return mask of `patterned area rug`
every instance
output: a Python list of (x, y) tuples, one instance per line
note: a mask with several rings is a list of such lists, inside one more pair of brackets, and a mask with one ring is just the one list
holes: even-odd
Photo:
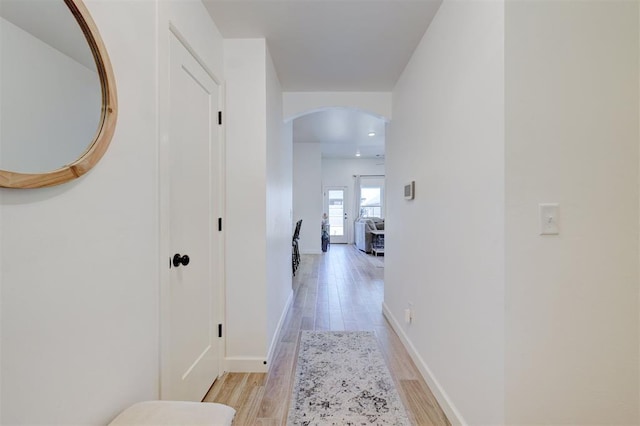
[(385, 425), (404, 426), (410, 424), (383, 358), (378, 348), (376, 338), (372, 332), (333, 332), (303, 331), (297, 363), (293, 394), (287, 424), (308, 426), (319, 425), (368, 425)]

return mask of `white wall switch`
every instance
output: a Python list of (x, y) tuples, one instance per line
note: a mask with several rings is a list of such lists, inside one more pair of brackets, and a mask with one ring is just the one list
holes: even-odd
[(559, 203), (547, 203), (545, 204), (539, 204), (540, 235), (559, 235), (559, 222), (558, 224), (559, 216)]

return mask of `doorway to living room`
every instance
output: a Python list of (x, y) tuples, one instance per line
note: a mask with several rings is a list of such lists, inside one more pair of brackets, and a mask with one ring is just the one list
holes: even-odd
[[(388, 119), (383, 116), (360, 109), (341, 107), (329, 107), (304, 112), (291, 120), (293, 147), (293, 223), (302, 218), (303, 222), (299, 243), (300, 254), (322, 254), (322, 214), (328, 215), (330, 244), (354, 244), (355, 221), (362, 215), (380, 217), (384, 216), (385, 137)], [(363, 176), (363, 190), (353, 176)]]

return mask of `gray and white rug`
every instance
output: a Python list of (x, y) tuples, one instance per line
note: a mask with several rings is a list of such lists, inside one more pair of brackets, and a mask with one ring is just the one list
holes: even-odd
[(383, 358), (378, 348), (376, 338), (372, 332), (302, 331), (300, 346), (296, 369), (293, 393), (287, 424), (308, 426), (319, 425), (338, 425), (343, 426), (370, 425), (382, 425), (405, 426), (410, 424)]

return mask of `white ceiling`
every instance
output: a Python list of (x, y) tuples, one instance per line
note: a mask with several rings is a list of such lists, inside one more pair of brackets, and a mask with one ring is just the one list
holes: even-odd
[[(360, 158), (383, 158), (385, 142), (385, 121), (377, 117), (357, 111), (344, 108), (334, 108), (329, 110), (312, 113), (301, 117), (293, 121), (293, 140), (298, 143), (321, 143), (322, 157), (342, 157), (355, 158), (357, 152), (361, 153)], [(369, 132), (374, 132), (376, 136), (368, 136)]]
[[(443, 0), (202, 0), (223, 36), (227, 38), (265, 38), (284, 91), (378, 91), (387, 92), (391, 91)], [(293, 120), (294, 143), (321, 142), (323, 157), (354, 157), (358, 149), (362, 158), (376, 158), (384, 155), (384, 120), (361, 112), (338, 109), (310, 114)], [(377, 134), (372, 138), (366, 136), (372, 128)]]
[(392, 89), (440, 5), (440, 0), (202, 0), (220, 31), (225, 38), (266, 38), (276, 68), (284, 91), (388, 91)]

